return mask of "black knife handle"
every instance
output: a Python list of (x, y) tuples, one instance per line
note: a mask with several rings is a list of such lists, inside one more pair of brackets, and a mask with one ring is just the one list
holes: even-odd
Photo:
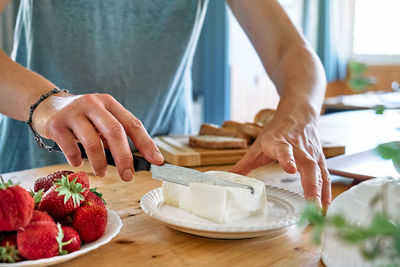
[[(134, 168), (136, 172), (143, 171), (150, 171), (151, 163), (150, 163), (143, 157), (138, 156), (133, 154), (134, 166)], [(107, 162), (108, 165), (112, 165), (115, 166), (115, 162), (110, 150), (109, 149), (105, 149), (105, 154)], [(78, 146), (81, 152), (81, 157), (84, 158), (88, 158), (88, 157), (84, 148), (82, 144), (78, 142)], [(62, 152), (60, 148), (57, 144), (56, 141), (53, 146), (53, 150), (58, 152)]]

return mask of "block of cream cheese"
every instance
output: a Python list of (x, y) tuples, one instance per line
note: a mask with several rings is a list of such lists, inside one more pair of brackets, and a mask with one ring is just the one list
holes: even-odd
[(249, 190), (235, 187), (218, 186), (211, 184), (194, 182), (187, 186), (167, 182), (163, 182), (162, 190), (165, 204), (177, 207), (195, 215), (220, 223), (224, 223), (231, 222), (236, 220), (254, 215), (263, 214), (267, 214), (267, 200), (265, 186), (263, 182), (253, 178), (232, 173), (219, 171), (211, 171), (206, 173), (212, 175), (218, 178), (238, 183), (249, 185), (254, 188), (254, 195)]

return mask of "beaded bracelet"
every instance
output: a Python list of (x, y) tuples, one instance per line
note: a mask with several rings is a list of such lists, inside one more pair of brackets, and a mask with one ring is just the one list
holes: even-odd
[(30, 106), (30, 110), (29, 117), (28, 121), (26, 122), (29, 126), (39, 147), (48, 151), (49, 152), (53, 151), (52, 147), (48, 146), (44, 143), (39, 135), (35, 130), (32, 125), (32, 119), (33, 113), (39, 104), (50, 96), (56, 93), (63, 92), (64, 92), (68, 93), (69, 91), (65, 89), (54, 88), (49, 92), (40, 96), (40, 97), (34, 104)]

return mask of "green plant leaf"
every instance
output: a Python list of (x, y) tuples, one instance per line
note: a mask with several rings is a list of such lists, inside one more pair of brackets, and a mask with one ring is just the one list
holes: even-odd
[(348, 65), (350, 73), (354, 75), (355, 73), (356, 75), (363, 74), (366, 70), (366, 65), (362, 63), (353, 61), (350, 61)]
[(374, 109), (376, 114), (381, 115), (383, 114), (386, 108), (384, 105), (377, 105), (372, 109)]
[(385, 159), (400, 160), (400, 142), (399, 142), (393, 141), (395, 142), (391, 142), (383, 144), (378, 145), (378, 146), (376, 149), (376, 150), (381, 157)]
[(375, 214), (371, 222), (369, 227), (367, 227), (366, 232), (368, 235), (375, 236), (391, 236), (395, 234), (400, 228), (400, 226), (390, 219), (387, 215), (377, 213), (379, 214)]
[(299, 221), (299, 225), (305, 225), (307, 221), (312, 225), (323, 225), (324, 223), (324, 216), (322, 212), (322, 210), (316, 203), (312, 202), (308, 202), (305, 209), (302, 214)]

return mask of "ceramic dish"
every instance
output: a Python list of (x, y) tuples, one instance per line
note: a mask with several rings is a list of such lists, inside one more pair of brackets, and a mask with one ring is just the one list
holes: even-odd
[(268, 215), (262, 215), (246, 218), (227, 224), (222, 224), (210, 221), (186, 212), (180, 209), (164, 204), (163, 201), (162, 189), (158, 188), (148, 192), (142, 198), (140, 203), (142, 210), (153, 218), (162, 222), (170, 227), (180, 231), (200, 236), (225, 239), (235, 239), (248, 238), (267, 235), (275, 236), (285, 230), (285, 228), (296, 223), (306, 204), (304, 197), (296, 193), (280, 188), (267, 185)]
[[(397, 209), (400, 205), (400, 180), (393, 178), (375, 178), (361, 183), (353, 187), (335, 198), (328, 209), (327, 216), (333, 216), (340, 213), (349, 222), (355, 225), (365, 227), (370, 224), (373, 214), (382, 213), (382, 204), (374, 206), (371, 204), (378, 194), (382, 194), (383, 186), (386, 186), (386, 191), (384, 191), (387, 214), (397, 220), (399, 220), (400, 216)], [(356, 267), (389, 266), (381, 262), (371, 262), (364, 259), (358, 246), (352, 245), (345, 242), (340, 239), (335, 231), (331, 228), (327, 228), (324, 232), (322, 243), (322, 259), (326, 266), (331, 267), (352, 266)]]
[(88, 243), (83, 245), (80, 250), (71, 253), (66, 255), (43, 259), (35, 260), (28, 260), (15, 263), (0, 263), (0, 266), (10, 266), (14, 267), (19, 266), (45, 266), (49, 265), (58, 264), (70, 260), (88, 252), (96, 249), (101, 246), (106, 244), (112, 240), (119, 232), (122, 226), (122, 223), (120, 218), (115, 211), (108, 209), (108, 217), (106, 230), (102, 237), (94, 242)]

